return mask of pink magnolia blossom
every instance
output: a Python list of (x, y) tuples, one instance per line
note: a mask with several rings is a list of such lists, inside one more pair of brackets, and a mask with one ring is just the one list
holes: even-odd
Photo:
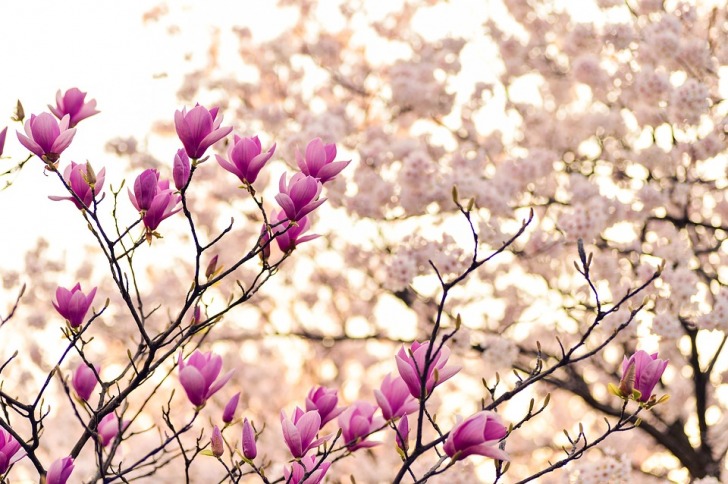
[(314, 177), (323, 184), (335, 178), (351, 161), (334, 161), (337, 152), (335, 144), (324, 144), (320, 138), (315, 138), (308, 143), (304, 158), (297, 150), (296, 155), (297, 163), (302, 172), (306, 175)]
[(2, 156), (4, 148), (6, 137), (7, 131), (7, 127), (6, 127), (1, 131), (0, 132), (0, 156)]
[(84, 401), (88, 401), (98, 381), (96, 375), (100, 371), (100, 367), (96, 367), (96, 372), (85, 363), (81, 363), (74, 372), (72, 379), (72, 385), (79, 398)]
[[(284, 479), (286, 484), (317, 484), (322, 481), (331, 464), (328, 462), (323, 462), (317, 467), (320, 457), (313, 456), (304, 457), (291, 465), (291, 469), (284, 468)], [(309, 472), (311, 474), (304, 479)]]
[(75, 134), (75, 128), (69, 128), (70, 116), (64, 115), (59, 124), (55, 117), (49, 113), (41, 113), (39, 116), (31, 115), (30, 119), (25, 123), (24, 127), (25, 135), (17, 131), (17, 136), (21, 144), (33, 153), (45, 161), (53, 163), (59, 159), (60, 155), (70, 144)]
[(125, 420), (120, 423), (118, 418), (114, 413), (110, 413), (101, 419), (98, 425), (98, 433), (103, 447), (105, 447), (116, 438), (120, 431), (122, 432), (127, 428), (130, 423), (130, 421)]
[(211, 444), (211, 450), (214, 456), (221, 457), (224, 453), (224, 443), (221, 431), (217, 425), (215, 425), (212, 432), (210, 446)]
[(68, 456), (66, 457), (60, 458), (54, 461), (49, 468), (46, 477), (46, 484), (65, 484), (70, 476), (74, 468), (74, 461), (72, 457)]
[(0, 427), (0, 476), (6, 473), (10, 466), (21, 459), (27, 454), (22, 450), (20, 445), (16, 439), (8, 432), (4, 429)]
[(319, 386), (311, 388), (306, 399), (306, 411), (316, 410), (321, 418), (321, 427), (338, 416), (344, 411), (344, 407), (337, 407), (338, 399), (336, 390)]
[(452, 429), (444, 446), (445, 453), (450, 457), (459, 460), (472, 455), (480, 455), (503, 461), (508, 461), (509, 457), (507, 453), (497, 447), (498, 442), (507, 435), (507, 429), (499, 415), (491, 411), (481, 411), (463, 421), (458, 422)]
[(156, 230), (161, 222), (166, 219), (177, 213), (182, 209), (179, 206), (182, 196), (173, 194), (171, 191), (164, 191), (157, 194), (152, 201), (150, 207), (142, 217), (143, 222), (148, 232), (152, 232)]
[(175, 214), (182, 209), (178, 206), (181, 200), (181, 195), (175, 194), (169, 184), (169, 180), (160, 180), (158, 170), (148, 169), (142, 172), (135, 180), (133, 192), (128, 190), (130, 200), (134, 206), (142, 215), (142, 220), (147, 231), (147, 240), (151, 242), (151, 235), (163, 220)]
[(129, 198), (133, 206), (140, 212), (148, 211), (154, 198), (159, 192), (170, 191), (168, 180), (160, 180), (160, 176), (158, 171), (153, 169), (146, 169), (139, 174), (135, 180), (133, 187), (133, 191), (128, 189)]
[(652, 392), (667, 367), (668, 361), (659, 359), (657, 353), (649, 354), (643, 350), (639, 350), (628, 359), (624, 356), (622, 367), (622, 380), (620, 383), (620, 391), (628, 396), (635, 390), (640, 392), (639, 401), (645, 403), (649, 401), (653, 396)]
[(70, 290), (66, 289), (59, 286), (56, 291), (56, 300), (53, 304), (58, 313), (65, 318), (69, 325), (73, 328), (77, 328), (82, 325), (95, 296), (97, 288), (93, 288), (89, 293), (88, 296), (83, 293), (79, 282)]
[(175, 186), (178, 190), (182, 190), (183, 187), (186, 186), (190, 178), (191, 166), (189, 157), (184, 149), (179, 149), (175, 155), (173, 163), (173, 178)]
[(281, 410), (281, 423), (284, 439), (293, 457), (298, 458), (305, 456), (308, 451), (326, 441), (328, 437), (316, 439), (316, 435), (320, 429), (321, 425), (321, 419), (319, 413), (315, 410), (304, 412), (297, 406), (289, 420), (284, 412), (286, 411)]
[(79, 203), (77, 199), (71, 196), (49, 196), (48, 198), (55, 201), (68, 200), (72, 202), (79, 209), (90, 208), (93, 204), (94, 197), (100, 193), (103, 187), (105, 179), (105, 168), (102, 168), (95, 176), (95, 181), (93, 181), (93, 190), (89, 183), (88, 170), (88, 164), (78, 164), (72, 161), (70, 165), (64, 170), (63, 178), (70, 187), (73, 192), (84, 204)]
[(243, 423), (242, 436), (242, 448), (243, 454), (246, 459), (251, 460), (255, 459), (257, 455), (257, 450), (255, 436), (255, 432), (247, 418), (245, 418)]
[(287, 184), (286, 175), (284, 172), (281, 177), (279, 183), (279, 193), (274, 197), (285, 213), (287, 218), (295, 222), (299, 220), (325, 202), (327, 199), (318, 199), (323, 185), (313, 177), (298, 173), (294, 174)]
[(241, 393), (239, 391), (231, 398), (225, 406), (223, 412), (222, 419), (224, 423), (231, 423), (234, 419)]
[(377, 407), (365, 401), (357, 401), (348, 407), (338, 418), (338, 423), (342, 431), (342, 435), (343, 439), (350, 451), (354, 451), (358, 449), (372, 447), (380, 444), (380, 442), (366, 440), (369, 435), (383, 426), (384, 420), (380, 417), (374, 417)]
[[(395, 358), (400, 375), (406, 384), (412, 396), (419, 399), (421, 395), (421, 378), (424, 372), (426, 355), (429, 345), (429, 341), (421, 343), (415, 341), (412, 344), (409, 352), (405, 350), (404, 346), (400, 349)], [(431, 357), (431, 361), (426, 376), (426, 395), (429, 395), (436, 386), (450, 378), (460, 370), (460, 367), (450, 366), (446, 366), (450, 353), (449, 347), (443, 345), (439, 350), (433, 350)], [(437, 377), (434, 375), (437, 369)]]
[(397, 376), (393, 378), (389, 373), (384, 379), (379, 390), (374, 390), (375, 397), (385, 419), (388, 420), (410, 414), (418, 410), (419, 406), (418, 402), (411, 394), (407, 385), (401, 377)]
[(178, 136), (182, 142), (188, 156), (193, 159), (200, 159), (209, 147), (226, 136), (232, 131), (232, 127), (220, 127), (223, 117), (219, 112), (219, 108), (216, 107), (209, 110), (198, 104), (188, 112), (184, 107), (182, 111), (175, 111), (175, 125)]
[(76, 88), (71, 88), (62, 95), (60, 90), (57, 91), (56, 98), (56, 106), (47, 105), (51, 111), (58, 119), (62, 119), (66, 115), (70, 115), (70, 127), (73, 127), (82, 120), (99, 113), (96, 109), (96, 100), (85, 101), (86, 93), (83, 92)]
[(203, 406), (209, 398), (222, 388), (229, 380), (232, 376), (234, 369), (228, 372), (218, 379), (222, 366), (222, 357), (211, 352), (205, 353), (196, 350), (185, 362), (180, 351), (178, 362), (179, 374), (179, 380), (191, 403), (197, 407)]
[[(317, 234), (302, 235), (310, 228), (310, 222), (308, 218), (304, 216), (298, 221), (296, 225), (290, 225), (285, 213), (274, 210), (271, 214), (269, 222), (271, 226), (271, 232), (280, 250), (285, 253), (293, 250), (299, 245), (303, 243), (321, 237)], [(263, 243), (269, 242), (270, 238), (264, 224), (261, 231), (263, 234)], [(270, 255), (269, 245), (264, 248), (264, 254), (266, 258)]]
[(408, 418), (405, 414), (400, 420), (396, 427), (396, 431), (395, 440), (397, 446), (404, 451), (407, 451), (409, 446), (408, 447), (409, 427)]
[(251, 137), (241, 137), (235, 134), (234, 142), (227, 152), (227, 159), (217, 154), (216, 158), (221, 167), (237, 176), (244, 185), (251, 185), (256, 179), (260, 171), (266, 163), (272, 156), (276, 147), (274, 143), (267, 152), (262, 152), (261, 144), (257, 136)]

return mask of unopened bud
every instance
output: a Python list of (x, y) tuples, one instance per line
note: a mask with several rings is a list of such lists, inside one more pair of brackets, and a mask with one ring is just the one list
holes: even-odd
[(95, 185), (97, 180), (96, 175), (90, 163), (87, 160), (85, 173), (82, 173), (84, 181), (93, 189)]
[(209, 262), (206, 269), (205, 274), (205, 275), (208, 280), (215, 276), (220, 270), (222, 268), (218, 268), (217, 264), (218, 260), (218, 255), (215, 255)]
[(224, 451), (223, 438), (220, 430), (218, 426), (216, 425), (213, 430), (211, 437), (211, 450), (214, 456), (219, 457), (223, 455)]

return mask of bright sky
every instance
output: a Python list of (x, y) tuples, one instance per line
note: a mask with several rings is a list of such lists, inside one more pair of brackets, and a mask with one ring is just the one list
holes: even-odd
[[(118, 186), (124, 166), (104, 152), (104, 144), (113, 137), (133, 135), (143, 139), (154, 121), (172, 118), (174, 111), (180, 107), (176, 95), (185, 73), (204, 65), (214, 28), (220, 29), (221, 42), (236, 46), (230, 26), (248, 26), (257, 36), (275, 35), (275, 29), (259, 20), (286, 17), (273, 14), (275, 2), (213, 0), (202, 2), (180, 2), (175, 4), (175, 15), (163, 16), (160, 22), (144, 17), (145, 13), (153, 11), (161, 2), (119, 2), (88, 0), (26, 0), (22, 2), (3, 2), (0, 6), (0, 38), (4, 47), (0, 52), (0, 63), (3, 67), (2, 88), (0, 92), (0, 128), (10, 124), (5, 150), (6, 159), (0, 162), (0, 171), (4, 171), (28, 154), (18, 142), (14, 132), (21, 127), (10, 121), (18, 98), (24, 103), (26, 116), (48, 110), (46, 104), (54, 103), (56, 90), (77, 87), (98, 101), (100, 114), (81, 124), (72, 145), (64, 154), (62, 167), (69, 161), (83, 162), (88, 159), (97, 168), (106, 166), (107, 180)], [(2, 250), (1, 268), (18, 268), (24, 252), (41, 233), (56, 238), (72, 233), (67, 225), (72, 212), (66, 204), (47, 200), (49, 194), (60, 194), (56, 180), (42, 175), (41, 162), (34, 158), (24, 169), (11, 188), (0, 193), (0, 246)], [(29, 204), (28, 192), (34, 193), (33, 202)]]

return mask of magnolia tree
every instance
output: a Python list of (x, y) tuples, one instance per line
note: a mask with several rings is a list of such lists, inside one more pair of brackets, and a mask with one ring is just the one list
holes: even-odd
[[(133, 138), (112, 139), (108, 149), (128, 162), (129, 182), (107, 180), (101, 161), (76, 162), (63, 153), (98, 111), (78, 88), (60, 92), (49, 113), (34, 112), (27, 121), (19, 103), (17, 140), (32, 154), (2, 169), (8, 175), (24, 166), (23, 176), (54, 176), (63, 195), (48, 194), (81, 222), (70, 226), (90, 258), (75, 265), (54, 258), (43, 241), (25, 259), (25, 272), (4, 274), (4, 287), (19, 294), (2, 315), (0, 474), (7, 480), (46, 475), (47, 482), (149, 479), (158, 482), (317, 482), (352, 478), (359, 482), (665, 482), (720, 482), (727, 445), (722, 353), (728, 321), (725, 263), (725, 88), (728, 22), (725, 4), (600, 0), (573, 11), (550, 2), (505, 1), (459, 11), (457, 2), (393, 2), (384, 9), (348, 2), (324, 8), (315, 2), (279, 2), (296, 23), (273, 40), (258, 43), (247, 29), (236, 29), (243, 66), (233, 69), (211, 58), (206, 70), (190, 73), (179, 95), (187, 106), (159, 125), (153, 137), (176, 131), (177, 149), (151, 154)], [(60, 334), (63, 342), (52, 352), (38, 335)], [(157, 9), (148, 16), (163, 25), (171, 22)], [(222, 111), (234, 119), (235, 130), (222, 124)], [(426, 32), (435, 18), (441, 34)]]

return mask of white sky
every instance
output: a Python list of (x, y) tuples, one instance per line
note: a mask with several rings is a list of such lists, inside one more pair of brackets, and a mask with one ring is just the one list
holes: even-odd
[[(273, 14), (275, 2), (213, 0), (202, 2), (176, 2), (173, 16), (164, 16), (160, 22), (143, 21), (144, 14), (162, 2), (119, 2), (92, 0), (25, 0), (17, 2), (5, 1), (0, 3), (0, 39), (4, 47), (0, 52), (0, 64), (3, 69), (0, 93), (0, 128), (9, 125), (4, 159), (0, 163), (0, 172), (27, 156), (27, 152), (17, 140), (14, 130), (23, 128), (10, 121), (18, 98), (24, 103), (26, 116), (48, 110), (46, 104), (54, 103), (56, 90), (77, 87), (96, 100), (101, 113), (79, 124), (75, 140), (61, 158), (61, 169), (70, 161), (83, 162), (88, 159), (97, 170), (104, 165), (107, 171), (105, 190), (111, 183), (117, 186), (123, 174), (119, 161), (104, 152), (104, 144), (113, 137), (133, 135), (142, 139), (154, 121), (173, 118), (174, 111), (180, 107), (176, 95), (184, 74), (205, 63), (213, 26), (220, 29), (223, 42), (228, 34), (232, 43), (231, 25), (247, 26), (256, 34), (274, 34), (262, 19), (281, 19)], [(69, 247), (73, 230), (69, 230), (68, 222), (82, 224), (69, 202), (52, 202), (46, 198), (51, 194), (63, 195), (55, 179), (43, 176), (41, 161), (34, 158), (23, 170), (11, 188), (0, 193), (0, 268), (19, 268), (23, 254), (39, 235), (69, 241), (58, 245)], [(179, 27), (172, 36), (167, 29), (173, 23)]]

